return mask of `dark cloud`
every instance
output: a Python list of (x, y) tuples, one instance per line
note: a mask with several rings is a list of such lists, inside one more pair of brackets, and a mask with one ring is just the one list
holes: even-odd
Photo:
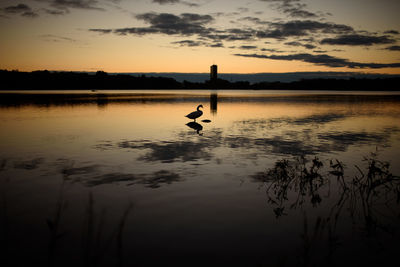
[(307, 49), (312, 49), (316, 48), (316, 46), (309, 44), (304, 44), (299, 42), (293, 41), (291, 42), (287, 42), (283, 44), (291, 46), (296, 46), (305, 47)]
[(221, 30), (207, 27), (208, 24), (214, 21), (213, 17), (209, 15), (204, 15), (189, 13), (185, 13), (178, 15), (167, 13), (144, 13), (136, 16), (137, 20), (142, 20), (151, 25), (147, 27), (120, 28), (118, 29), (90, 29), (89, 31), (103, 33), (112, 33), (120, 35), (125, 35), (130, 34), (134, 35), (157, 34), (162, 34), (184, 36), (190, 36), (197, 35), (198, 40), (189, 41), (185, 40), (174, 42), (177, 44), (191, 46), (203, 45), (209, 47), (223, 47), (222, 41), (234, 41), (238, 40), (251, 41), (255, 39), (255, 31), (251, 29), (242, 29), (236, 28)]
[(51, 42), (76, 42), (76, 40), (71, 38), (60, 36), (48, 34), (44, 35), (40, 35), (39, 37), (46, 41)]
[[(135, 28), (121, 28), (112, 30), (110, 29), (96, 29), (92, 30), (91, 28), (91, 31), (94, 31), (103, 33), (107, 33), (114, 32), (115, 34), (122, 35), (132, 34), (133, 35), (141, 35), (153, 33), (160, 33), (159, 29), (144, 27), (137, 28), (133, 27)], [(173, 33), (169, 33), (167, 34), (171, 34)]]
[(137, 20), (142, 20), (149, 24), (149, 27), (142, 27), (122, 28), (113, 30), (103, 29), (91, 29), (91, 31), (96, 31), (104, 33), (107, 33), (112, 31), (117, 34), (123, 35), (130, 34), (139, 35), (153, 33), (161, 33), (169, 35), (183, 35), (206, 34), (210, 33), (210, 29), (203, 26), (209, 23), (214, 19), (209, 15), (203, 15), (188, 13), (184, 13), (179, 16), (167, 13), (144, 13), (136, 16)]
[(223, 12), (214, 12), (216, 13), (212, 13), (212, 15), (217, 17), (224, 16), (227, 14)]
[(249, 11), (249, 9), (247, 8), (241, 7), (237, 9), (239, 12), (244, 13)]
[(113, 30), (111, 29), (90, 29), (90, 31), (95, 32), (97, 32), (103, 34), (111, 33)]
[(261, 0), (259, 1), (268, 2), (274, 4), (275, 9), (291, 17), (296, 18), (316, 18), (322, 16), (322, 13), (318, 14), (306, 10), (307, 6), (306, 4), (302, 3), (301, 4), (299, 0)]
[(261, 20), (261, 19), (257, 17), (248, 16), (246, 17), (240, 18), (239, 21), (248, 21), (253, 23), (262, 25), (262, 24), (266, 25), (264, 24), (268, 24), (271, 22)]
[(324, 54), (320, 55), (316, 55), (304, 53), (300, 54), (282, 55), (270, 55), (248, 54), (233, 54), (236, 56), (257, 58), (292, 61), (292, 60), (305, 62), (310, 63), (321, 66), (336, 67), (361, 68), (396, 68), (400, 67), (400, 63), (367, 63), (353, 62), (346, 59), (331, 56)]
[(291, 17), (296, 18), (315, 18), (319, 17), (318, 15), (314, 13), (303, 9), (304, 5), (296, 5), (296, 6), (285, 8), (284, 7), (283, 12)]
[[(215, 12), (213, 13), (209, 13), (213, 16), (222, 17), (222, 16), (226, 18), (226, 17), (230, 17), (237, 16), (241, 14), (240, 12)], [(229, 22), (234, 23), (236, 22), (236, 17), (235, 20), (232, 20)]]
[(99, 7), (99, 1), (97, 0), (35, 0), (37, 1), (44, 2), (48, 3), (51, 7), (69, 12), (69, 9), (73, 8), (74, 9), (78, 9), (97, 10), (104, 11), (104, 9)]
[(38, 14), (31, 9), (28, 5), (24, 4), (19, 4), (15, 6), (10, 6), (0, 9), (3, 12), (7, 14), (18, 14), (22, 16), (27, 17), (33, 18), (38, 17)]
[(180, 2), (180, 0), (152, 0), (152, 2), (160, 4), (167, 4), (176, 3)]
[(215, 42), (230, 41), (254, 41), (255, 39), (255, 34), (254, 30), (250, 29), (241, 29), (237, 28), (222, 30), (217, 30), (210, 28), (205, 32), (200, 34), (200, 39), (203, 40), (210, 40)]
[(242, 40), (248, 40), (250, 41), (255, 39), (255, 31), (251, 29), (247, 29), (231, 28), (233, 29), (228, 29), (219, 33), (220, 34), (214, 35), (208, 35), (207, 37), (211, 39), (217, 38), (215, 39), (219, 40), (233, 41)]
[(267, 2), (278, 2), (284, 4), (289, 4), (293, 2), (300, 2), (300, 0), (260, 0), (258, 1)]
[(185, 1), (177, 0), (152, 0), (153, 3), (157, 3), (161, 5), (168, 4), (183, 4), (188, 6), (195, 7), (199, 6), (199, 4), (198, 3), (194, 3)]
[(179, 44), (180, 46), (195, 47), (205, 46), (206, 47), (223, 47), (223, 44), (221, 43), (211, 43), (202, 41), (188, 40), (182, 40), (180, 41), (172, 42), (172, 44)]
[(31, 8), (28, 6), (24, 4), (19, 4), (15, 6), (9, 6), (2, 9), (5, 13), (15, 13), (13, 14), (19, 13), (31, 11)]
[[(261, 38), (267, 38), (284, 39), (288, 37), (311, 37), (308, 35), (321, 33), (332, 34), (340, 34), (353, 32), (353, 28), (347, 25), (321, 22), (308, 20), (299, 21), (301, 20), (282, 22), (266, 22), (254, 17), (247, 17), (240, 19), (254, 22), (261, 25), (267, 25), (266, 30), (256, 30), (252, 28), (233, 28), (220, 30), (207, 26), (215, 20), (212, 16), (199, 14), (187, 13), (176, 15), (169, 13), (145, 13), (136, 15), (137, 20), (141, 20), (151, 25), (144, 27), (136, 27), (112, 29), (89, 29), (92, 31), (102, 33), (113, 33), (121, 35), (125, 35), (129, 34), (136, 35), (155, 34), (159, 33), (163, 34), (172, 35), (190, 36), (197, 35), (198, 38), (197, 43), (191, 42), (183, 42), (184, 45), (200, 45), (202, 40), (205, 46), (210, 46), (209, 40), (219, 44), (217, 47), (221, 47), (221, 41), (254, 41)], [(301, 45), (308, 49), (313, 49), (315, 46), (308, 44)]]
[(302, 44), (302, 46), (308, 49), (312, 49), (316, 48), (316, 46), (311, 44)]
[(136, 16), (137, 19), (142, 20), (154, 26), (162, 28), (167, 28), (170, 26), (191, 24), (196, 25), (201, 25), (206, 24), (214, 20), (210, 15), (202, 15), (191, 13), (184, 13), (179, 16), (174, 15), (169, 13), (159, 13), (161, 14), (153, 13), (144, 13)]
[(237, 48), (241, 49), (248, 50), (256, 49), (257, 47), (258, 46), (247, 45), (243, 45)]
[(209, 47), (220, 48), (225, 46), (221, 43), (216, 43), (207, 45)]
[(266, 52), (279, 53), (283, 53), (287, 51), (277, 50), (279, 49), (267, 48), (262, 48), (261, 51)]
[(172, 43), (175, 44), (179, 44), (181, 46), (196, 47), (205, 45), (204, 44), (204, 42), (191, 40), (181, 40), (183, 41), (177, 41)]
[(396, 45), (392, 46), (390, 46), (385, 48), (385, 50), (394, 51), (400, 51), (400, 46)]
[(315, 38), (311, 36), (308, 37), (299, 39), (298, 41), (307, 42), (315, 42)]
[(53, 6), (63, 9), (67, 8), (84, 9), (103, 10), (105, 9), (101, 8), (100, 8), (96, 5), (98, 5), (99, 1), (95, 0), (53, 0), (52, 3)]
[(295, 37), (308, 36), (309, 34), (316, 33), (335, 34), (339, 34), (353, 32), (353, 28), (349, 26), (343, 24), (327, 23), (309, 20), (294, 20), (296, 21), (281, 22), (269, 23), (270, 27), (263, 31), (257, 31), (257, 37), (262, 38), (267, 38), (284, 39), (288, 37)]
[[(364, 35), (356, 34), (353, 28), (347, 25), (313, 20), (302, 20), (280, 21), (276, 22), (264, 21), (256, 17), (244, 17), (239, 20), (244, 21), (248, 21), (258, 25), (261, 27), (243, 27), (223, 29), (214, 28), (209, 26), (215, 20), (213, 16), (193, 13), (183, 13), (179, 15), (168, 13), (161, 13), (149, 12), (136, 15), (135, 18), (148, 24), (147, 26), (110, 29), (93, 28), (88, 30), (104, 34), (113, 33), (119, 35), (134, 35), (163, 34), (184, 37), (184, 39), (171, 43), (179, 46), (198, 47), (224, 47), (224, 42), (240, 41), (247, 42), (251, 42), (268, 38), (280, 40), (292, 39), (292, 41), (284, 43), (287, 45), (301, 47), (308, 49), (313, 49), (317, 48), (316, 43), (325, 44), (371, 45), (376, 44), (394, 43), (393, 39), (387, 36), (374, 36), (367, 33)], [(333, 58), (327, 55), (319, 55), (319, 57), (324, 57), (323, 63), (317, 64), (328, 66), (352, 66), (356, 68), (364, 68), (368, 65), (375, 68), (380, 68), (380, 64), (365, 64), (353, 62), (343, 59)], [(265, 1), (292, 5), (295, 1)], [(318, 42), (317, 39), (321, 39), (321, 35), (334, 35), (338, 36), (331, 38), (325, 38)], [(243, 49), (252, 49), (256, 47), (250, 44), (249, 46), (237, 47)], [(316, 59), (309, 56), (302, 61), (310, 62)], [(177, 3), (177, 1), (155, 1), (158, 3)], [(276, 52), (273, 50), (261, 50), (263, 51)], [(326, 64), (327, 59), (330, 63)]]
[(64, 15), (69, 12), (66, 12), (68, 11), (63, 10), (47, 9), (43, 9), (44, 12), (51, 15)]
[(369, 46), (377, 44), (388, 44), (395, 43), (395, 40), (387, 36), (374, 36), (355, 34), (352, 34), (348, 35), (343, 35), (333, 38), (326, 38), (320, 41), (321, 44), (336, 45), (362, 46)]
[(38, 14), (32, 11), (27, 11), (29, 12), (25, 12), (20, 15), (26, 17), (34, 18), (39, 16)]
[(390, 30), (383, 32), (386, 34), (391, 34), (395, 35), (400, 34), (398, 31), (394, 30)]

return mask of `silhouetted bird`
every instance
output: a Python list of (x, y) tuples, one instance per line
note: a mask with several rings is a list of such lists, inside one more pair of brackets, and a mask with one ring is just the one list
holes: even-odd
[(204, 106), (200, 105), (197, 107), (197, 111), (192, 112), (184, 117), (188, 117), (190, 119), (194, 119), (194, 122), (198, 117), (202, 116), (203, 112), (200, 110), (200, 106), (202, 109), (203, 107)]

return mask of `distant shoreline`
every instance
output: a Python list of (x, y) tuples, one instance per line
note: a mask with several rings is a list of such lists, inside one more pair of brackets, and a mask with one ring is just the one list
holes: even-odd
[(79, 72), (59, 72), (41, 71), (25, 72), (0, 70), (0, 87), (2, 91), (39, 90), (149, 90), (166, 90), (194, 89), (198, 90), (202, 89), (235, 90), (294, 90), (327, 91), (331, 90), (338, 91), (400, 91), (400, 77), (378, 78), (350, 78), (346, 79), (330, 78), (325, 78), (303, 79), (297, 81), (285, 82), (268, 82), (270, 81), (251, 83), (248, 81), (241, 81), (231, 82), (227, 80), (217, 79), (212, 81), (206, 80), (203, 82), (194, 82), (186, 81), (180, 82), (172, 78), (162, 77), (157, 77), (142, 75), (137, 76), (126, 74), (111, 74), (101, 71), (92, 74)]

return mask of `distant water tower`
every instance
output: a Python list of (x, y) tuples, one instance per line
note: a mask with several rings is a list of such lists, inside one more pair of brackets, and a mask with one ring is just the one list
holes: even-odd
[(210, 80), (212, 81), (217, 79), (217, 65), (212, 65), (210, 68)]

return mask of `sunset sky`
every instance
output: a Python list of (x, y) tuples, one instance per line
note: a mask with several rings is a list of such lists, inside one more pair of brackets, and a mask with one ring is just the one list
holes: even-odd
[(400, 74), (400, 0), (394, 0), (28, 0), (0, 0), (0, 69), (27, 71), (42, 69), (76, 71), (139, 72), (208, 72), (210, 64), (219, 64), (219, 72), (228, 73), (291, 72), (304, 71), (347, 71)]

